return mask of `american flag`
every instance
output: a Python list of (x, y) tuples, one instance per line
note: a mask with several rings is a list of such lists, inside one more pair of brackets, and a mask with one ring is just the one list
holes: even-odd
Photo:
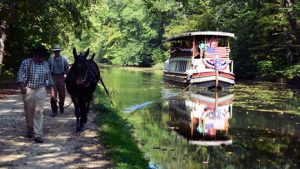
[(227, 47), (217, 47), (215, 48), (209, 47), (208, 46), (205, 52), (205, 57), (208, 58), (228, 58), (229, 56), (230, 49)]

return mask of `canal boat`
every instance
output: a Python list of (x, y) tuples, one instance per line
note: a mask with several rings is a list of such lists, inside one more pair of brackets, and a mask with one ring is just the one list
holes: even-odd
[(170, 56), (168, 60), (164, 63), (164, 80), (175, 83), (191, 84), (209, 88), (224, 88), (232, 86), (235, 84), (235, 77), (233, 71), (233, 62), (230, 58), (230, 40), (235, 37), (233, 33), (212, 31), (200, 31), (196, 32), (190, 32), (181, 34), (167, 39), (167, 42), (170, 42)]
[(180, 135), (186, 138), (190, 144), (193, 144), (207, 146), (212, 146), (225, 145), (232, 144), (232, 139), (229, 133), (229, 119), (232, 118), (232, 102), (234, 97), (234, 93), (221, 93), (206, 91), (198, 93), (192, 93), (187, 97), (174, 99), (169, 101), (169, 112), (170, 118), (169, 127), (175, 131)]

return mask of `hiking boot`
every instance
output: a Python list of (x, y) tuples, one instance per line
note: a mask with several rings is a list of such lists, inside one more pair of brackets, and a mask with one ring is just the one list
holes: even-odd
[(43, 143), (43, 139), (41, 137), (37, 137), (33, 139), (35, 140), (34, 141), (37, 143)]
[(60, 107), (59, 110), (60, 108), (60, 113), (63, 114), (64, 112), (64, 107)]

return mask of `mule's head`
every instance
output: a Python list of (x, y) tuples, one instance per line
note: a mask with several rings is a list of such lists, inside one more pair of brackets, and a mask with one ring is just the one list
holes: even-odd
[(88, 62), (87, 58), (89, 54), (89, 49), (87, 49), (87, 51), (83, 53), (77, 54), (76, 49), (74, 46), (73, 50), (74, 62), (72, 66), (73, 75), (75, 78), (76, 83), (77, 85), (81, 85), (85, 82), (87, 74), (88, 68)]

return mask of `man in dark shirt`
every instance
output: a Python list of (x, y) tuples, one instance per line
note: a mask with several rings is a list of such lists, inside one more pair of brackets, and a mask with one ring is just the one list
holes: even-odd
[(48, 61), (49, 65), (50, 65), (50, 69), (54, 83), (54, 89), (55, 95), (54, 99), (51, 100), (52, 115), (53, 117), (57, 116), (57, 110), (58, 112), (57, 103), (57, 93), (59, 97), (59, 105), (60, 113), (63, 113), (64, 111), (65, 91), (65, 76), (67, 73), (69, 69), (69, 66), (66, 57), (65, 57), (60, 54), (61, 48), (58, 44), (55, 44), (53, 47), (52, 52), (53, 50), (54, 54)]

